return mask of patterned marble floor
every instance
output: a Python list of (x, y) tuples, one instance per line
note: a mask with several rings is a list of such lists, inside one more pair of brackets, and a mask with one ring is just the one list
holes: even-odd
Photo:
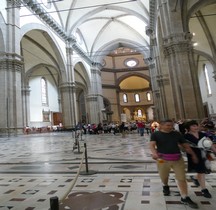
[[(69, 193), (69, 199), (64, 200), (63, 204), (61, 204), (60, 209), (87, 210), (139, 210), (143, 209), (154, 210), (170, 210), (174, 209), (183, 210), (190, 208), (180, 203), (180, 196), (172, 173), (170, 177), (171, 195), (164, 197), (162, 193), (162, 185), (158, 176), (155, 162), (151, 159), (148, 147), (149, 136), (140, 137), (137, 133), (129, 134), (124, 138), (119, 135), (108, 134), (94, 135), (85, 135), (80, 142), (80, 150), (73, 150), (74, 140), (71, 133), (63, 132), (57, 133), (45, 133), (6, 138), (0, 138), (0, 144), (1, 148), (0, 157), (0, 210), (10, 209), (15, 210), (48, 210), (50, 207), (50, 200), (57, 196), (62, 201)], [(201, 196), (199, 188), (194, 186), (188, 173), (188, 180), (189, 190), (191, 198), (199, 204), (199, 208), (203, 210), (216, 209), (216, 161), (213, 161), (212, 168), (214, 172), (207, 176), (207, 186), (214, 198), (208, 199)], [(84, 142), (87, 146), (88, 164), (79, 165), (84, 156)]]

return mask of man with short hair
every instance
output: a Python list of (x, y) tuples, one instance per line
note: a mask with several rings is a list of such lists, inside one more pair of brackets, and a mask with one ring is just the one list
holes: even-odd
[(173, 169), (177, 181), (181, 196), (181, 202), (188, 206), (192, 208), (198, 208), (198, 205), (189, 198), (188, 194), (188, 190), (185, 171), (185, 166), (183, 158), (181, 154), (180, 147), (183, 147), (186, 152), (191, 155), (192, 158), (195, 163), (199, 162), (195, 154), (190, 147), (190, 146), (181, 134), (173, 129), (173, 121), (168, 119), (160, 122), (160, 127), (159, 131), (152, 133), (150, 141), (150, 149), (152, 153), (152, 158), (157, 160), (157, 165), (160, 177), (163, 184), (163, 192), (165, 196), (169, 195), (170, 193), (168, 182), (170, 170)]

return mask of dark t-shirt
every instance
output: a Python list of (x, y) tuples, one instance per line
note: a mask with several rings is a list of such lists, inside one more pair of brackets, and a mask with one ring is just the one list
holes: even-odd
[(163, 132), (159, 131), (155, 131), (157, 132), (152, 133), (150, 142), (151, 141), (156, 141), (157, 151), (160, 153), (169, 154), (180, 153), (180, 149), (178, 145), (184, 143), (186, 143), (186, 141), (182, 135), (178, 132), (176, 131), (172, 131), (168, 133)]
[[(188, 170), (189, 172), (206, 173), (205, 158), (204, 160), (202, 156), (201, 149), (199, 148), (191, 147), (192, 151), (193, 150), (197, 157), (199, 161), (196, 165), (192, 160), (191, 155), (187, 154), (188, 162)], [(193, 135), (189, 133), (185, 134), (184, 137), (190, 142), (195, 145), (197, 145), (200, 139), (207, 135), (203, 134), (205, 133), (199, 132), (199, 138), (197, 138)]]

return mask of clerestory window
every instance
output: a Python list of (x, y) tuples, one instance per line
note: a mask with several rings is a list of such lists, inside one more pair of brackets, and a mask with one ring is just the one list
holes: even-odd
[(47, 106), (48, 104), (48, 97), (47, 82), (46, 80), (43, 76), (41, 79), (41, 93), (42, 105)]
[(135, 102), (140, 102), (140, 95), (139, 94), (135, 94), (134, 96), (135, 98)]
[(213, 94), (212, 93), (211, 87), (210, 84), (208, 70), (206, 65), (204, 65), (204, 72), (206, 84), (208, 96), (209, 95)]
[(151, 101), (151, 96), (150, 92), (148, 92), (146, 93), (147, 101)]
[(128, 102), (128, 99), (127, 94), (123, 94), (123, 102), (126, 103)]

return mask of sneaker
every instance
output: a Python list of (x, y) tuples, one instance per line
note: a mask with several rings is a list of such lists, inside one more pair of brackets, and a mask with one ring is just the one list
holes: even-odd
[(195, 186), (198, 186), (196, 187), (200, 186), (199, 181), (192, 176), (190, 176), (191, 179)]
[(205, 189), (201, 190), (202, 195), (207, 198), (211, 198), (212, 197), (208, 190), (209, 189)]
[(181, 199), (181, 203), (182, 203), (189, 206), (191, 208), (198, 209), (198, 207), (197, 203), (193, 202), (190, 198), (191, 197), (186, 196), (188, 197), (182, 198)]
[(169, 196), (170, 195), (170, 191), (169, 186), (163, 186), (163, 192), (164, 196)]

